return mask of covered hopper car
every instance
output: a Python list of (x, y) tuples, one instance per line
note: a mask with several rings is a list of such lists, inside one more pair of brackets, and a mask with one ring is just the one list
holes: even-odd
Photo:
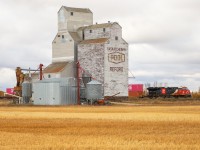
[(185, 97), (191, 97), (191, 93), (189, 89), (186, 87), (180, 87), (182, 88), (174, 87), (151, 87), (147, 88), (148, 92), (147, 97), (151, 98), (155, 98), (159, 97), (168, 98), (174, 97), (176, 98), (183, 97), (187, 98)]

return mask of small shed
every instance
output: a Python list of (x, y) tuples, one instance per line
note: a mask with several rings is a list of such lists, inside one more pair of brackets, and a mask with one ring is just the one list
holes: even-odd
[(74, 78), (58, 78), (56, 79), (47, 79), (40, 81), (34, 82), (32, 92), (33, 90), (33, 97), (32, 95), (33, 103), (36, 105), (72, 105), (77, 104), (77, 94), (76, 79)]

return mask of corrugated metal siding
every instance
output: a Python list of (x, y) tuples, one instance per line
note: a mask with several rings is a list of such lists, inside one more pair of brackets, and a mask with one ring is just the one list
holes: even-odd
[(61, 93), (61, 103), (63, 104), (72, 105), (77, 104), (77, 96), (76, 91), (77, 93), (77, 88), (72, 86), (62, 86), (60, 87)]
[(86, 97), (86, 88), (82, 87), (80, 89), (80, 97), (81, 99), (85, 99)]
[[(74, 78), (68, 78), (66, 79), (62, 79), (62, 82), (60, 83), (61, 95), (61, 99), (63, 104), (71, 105), (76, 104), (77, 104), (77, 94), (76, 79)], [(64, 101), (65, 100), (67, 101)]]
[(31, 96), (32, 98), (32, 83), (25, 81), (26, 82), (22, 83), (22, 92), (23, 102), (25, 103), (29, 103), (30, 101)]
[(86, 89), (86, 98), (89, 99), (101, 99), (102, 97), (102, 84), (98, 82), (93, 80), (94, 81), (92, 81), (88, 83), (87, 82)]
[(33, 83), (33, 96), (34, 104), (37, 105), (64, 105), (69, 104), (67, 105), (77, 104), (77, 93), (76, 80), (73, 78), (61, 78), (59, 79), (50, 79), (44, 80), (37, 82)]
[(24, 96), (31, 97), (32, 95), (32, 83), (24, 81), (26, 82), (22, 83), (22, 96)]
[(46, 92), (50, 94), (46, 95), (47, 96), (46, 103), (48, 105), (59, 105), (63, 103), (61, 103), (60, 94), (60, 89), (59, 91), (60, 86), (59, 83), (46, 83), (48, 86), (47, 91), (49, 92)]

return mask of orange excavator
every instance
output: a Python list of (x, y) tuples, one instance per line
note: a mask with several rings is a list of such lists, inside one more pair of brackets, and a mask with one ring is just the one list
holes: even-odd
[(25, 76), (20, 67), (17, 67), (15, 71), (16, 71), (16, 77), (17, 83), (15, 87), (14, 88), (15, 95), (20, 96), (21, 98), (22, 94), (22, 83), (24, 82), (24, 78)]
[(40, 64), (38, 69), (36, 70), (31, 70), (30, 68), (28, 69), (22, 69), (19, 67), (17, 67), (15, 71), (16, 73), (16, 78), (17, 82), (15, 88), (14, 86), (14, 91), (15, 95), (22, 97), (22, 83), (24, 82), (25, 76), (25, 74), (21, 71), (30, 71), (28, 72), (32, 71), (36, 71), (34, 72), (39, 71), (40, 73), (40, 77), (39, 77), (41, 81), (43, 76), (42, 77), (42, 72), (43, 68), (42, 70), (43, 64)]

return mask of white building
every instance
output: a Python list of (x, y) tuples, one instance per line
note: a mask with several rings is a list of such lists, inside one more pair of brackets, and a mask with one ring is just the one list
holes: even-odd
[(77, 29), (84, 26), (92, 25), (93, 23), (93, 14), (89, 9), (77, 8), (73, 8), (62, 6), (58, 12), (58, 32), (55, 38), (52, 43), (52, 60), (53, 64), (54, 62), (73, 61), (74, 59), (74, 48), (80, 41), (81, 40), (78, 34), (77, 33)]
[(122, 37), (122, 29), (119, 24), (114, 22), (115, 23), (98, 24), (85, 27), (79, 28), (78, 32), (82, 32), (85, 36), (85, 39), (80, 42), (78, 46), (78, 59), (82, 67), (86, 70), (88, 70), (93, 77), (104, 85), (104, 96), (110, 96), (119, 93), (118, 96), (128, 96), (128, 45)]
[(122, 38), (122, 27), (118, 23), (114, 22), (112, 23), (110, 22), (102, 24), (93, 24), (93, 13), (89, 9), (81, 8), (73, 8), (62, 6), (58, 13), (58, 32), (55, 38), (52, 43), (52, 63), (44, 71), (44, 76), (47, 78), (55, 78), (70, 77), (74, 76), (74, 70), (75, 68), (72, 62), (78, 58), (81, 68), (87, 71), (91, 74), (93, 78), (102, 83), (103, 85), (104, 96), (111, 96), (118, 93), (117, 97), (118, 96), (128, 96), (128, 45), (126, 41)]

